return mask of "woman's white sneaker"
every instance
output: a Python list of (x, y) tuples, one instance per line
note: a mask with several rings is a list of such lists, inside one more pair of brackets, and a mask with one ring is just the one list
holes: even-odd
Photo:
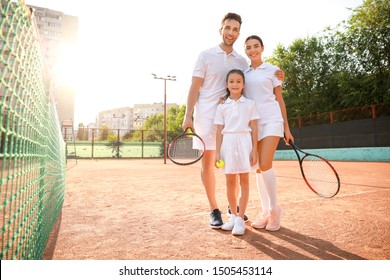
[(254, 228), (259, 229), (263, 229), (267, 225), (269, 218), (268, 211), (263, 211), (257, 219), (257, 220), (252, 223), (251, 226)]
[(277, 209), (270, 209), (269, 212), (269, 219), (265, 229), (269, 231), (275, 231), (279, 230), (281, 226), (281, 222), (283, 211), (280, 207), (277, 207)]

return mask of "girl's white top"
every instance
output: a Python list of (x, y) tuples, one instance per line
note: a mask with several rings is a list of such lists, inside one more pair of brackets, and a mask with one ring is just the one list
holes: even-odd
[(217, 110), (214, 121), (214, 124), (224, 125), (222, 132), (222, 134), (229, 133), (240, 133), (251, 132), (251, 127), (250, 129), (249, 122), (259, 118), (254, 101), (241, 96), (237, 101), (229, 98), (223, 103), (218, 105)]

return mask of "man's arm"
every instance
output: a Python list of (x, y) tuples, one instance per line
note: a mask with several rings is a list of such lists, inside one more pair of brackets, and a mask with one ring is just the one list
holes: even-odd
[(193, 119), (192, 119), (194, 108), (197, 102), (199, 95), (200, 90), (204, 80), (203, 78), (192, 76), (192, 81), (187, 100), (186, 109), (186, 110), (182, 126), (184, 130), (188, 127), (194, 128), (193, 127)]

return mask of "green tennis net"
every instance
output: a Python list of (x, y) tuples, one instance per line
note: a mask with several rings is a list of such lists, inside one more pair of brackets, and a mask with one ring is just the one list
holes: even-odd
[(1, 38), (0, 43), (0, 145), (0, 160), (1, 164), (0, 177), (1, 194), (0, 198), (1, 254), (1, 259), (42, 259), (51, 231), (60, 212), (64, 201), (66, 161), (65, 156), (65, 144), (62, 138), (59, 122), (54, 104), (50, 97), (51, 93), (51, 81), (47, 73), (36, 26), (29, 10), (22, 1), (9, 1), (1, 0), (0, 19)]

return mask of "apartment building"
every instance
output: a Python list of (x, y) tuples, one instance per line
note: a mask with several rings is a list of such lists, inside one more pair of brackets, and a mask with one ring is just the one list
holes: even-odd
[[(159, 114), (163, 114), (164, 112), (164, 103), (160, 102), (161, 103), (145, 104), (135, 104), (133, 110), (133, 128), (131, 129), (137, 129), (141, 128), (147, 119), (152, 115)], [(167, 110), (172, 106), (178, 106), (177, 104), (173, 103), (167, 103)]]
[(48, 70), (52, 80), (52, 95), (51, 97), (56, 106), (58, 116), (60, 124), (74, 120), (74, 99), (75, 89), (59, 80), (56, 76), (55, 72), (61, 55), (66, 47), (70, 45), (75, 45), (77, 41), (78, 27), (78, 17), (67, 15), (60, 11), (51, 10), (47, 8), (34, 6), (31, 5), (28, 7), (32, 8), (34, 17), (41, 41), (43, 53)]

